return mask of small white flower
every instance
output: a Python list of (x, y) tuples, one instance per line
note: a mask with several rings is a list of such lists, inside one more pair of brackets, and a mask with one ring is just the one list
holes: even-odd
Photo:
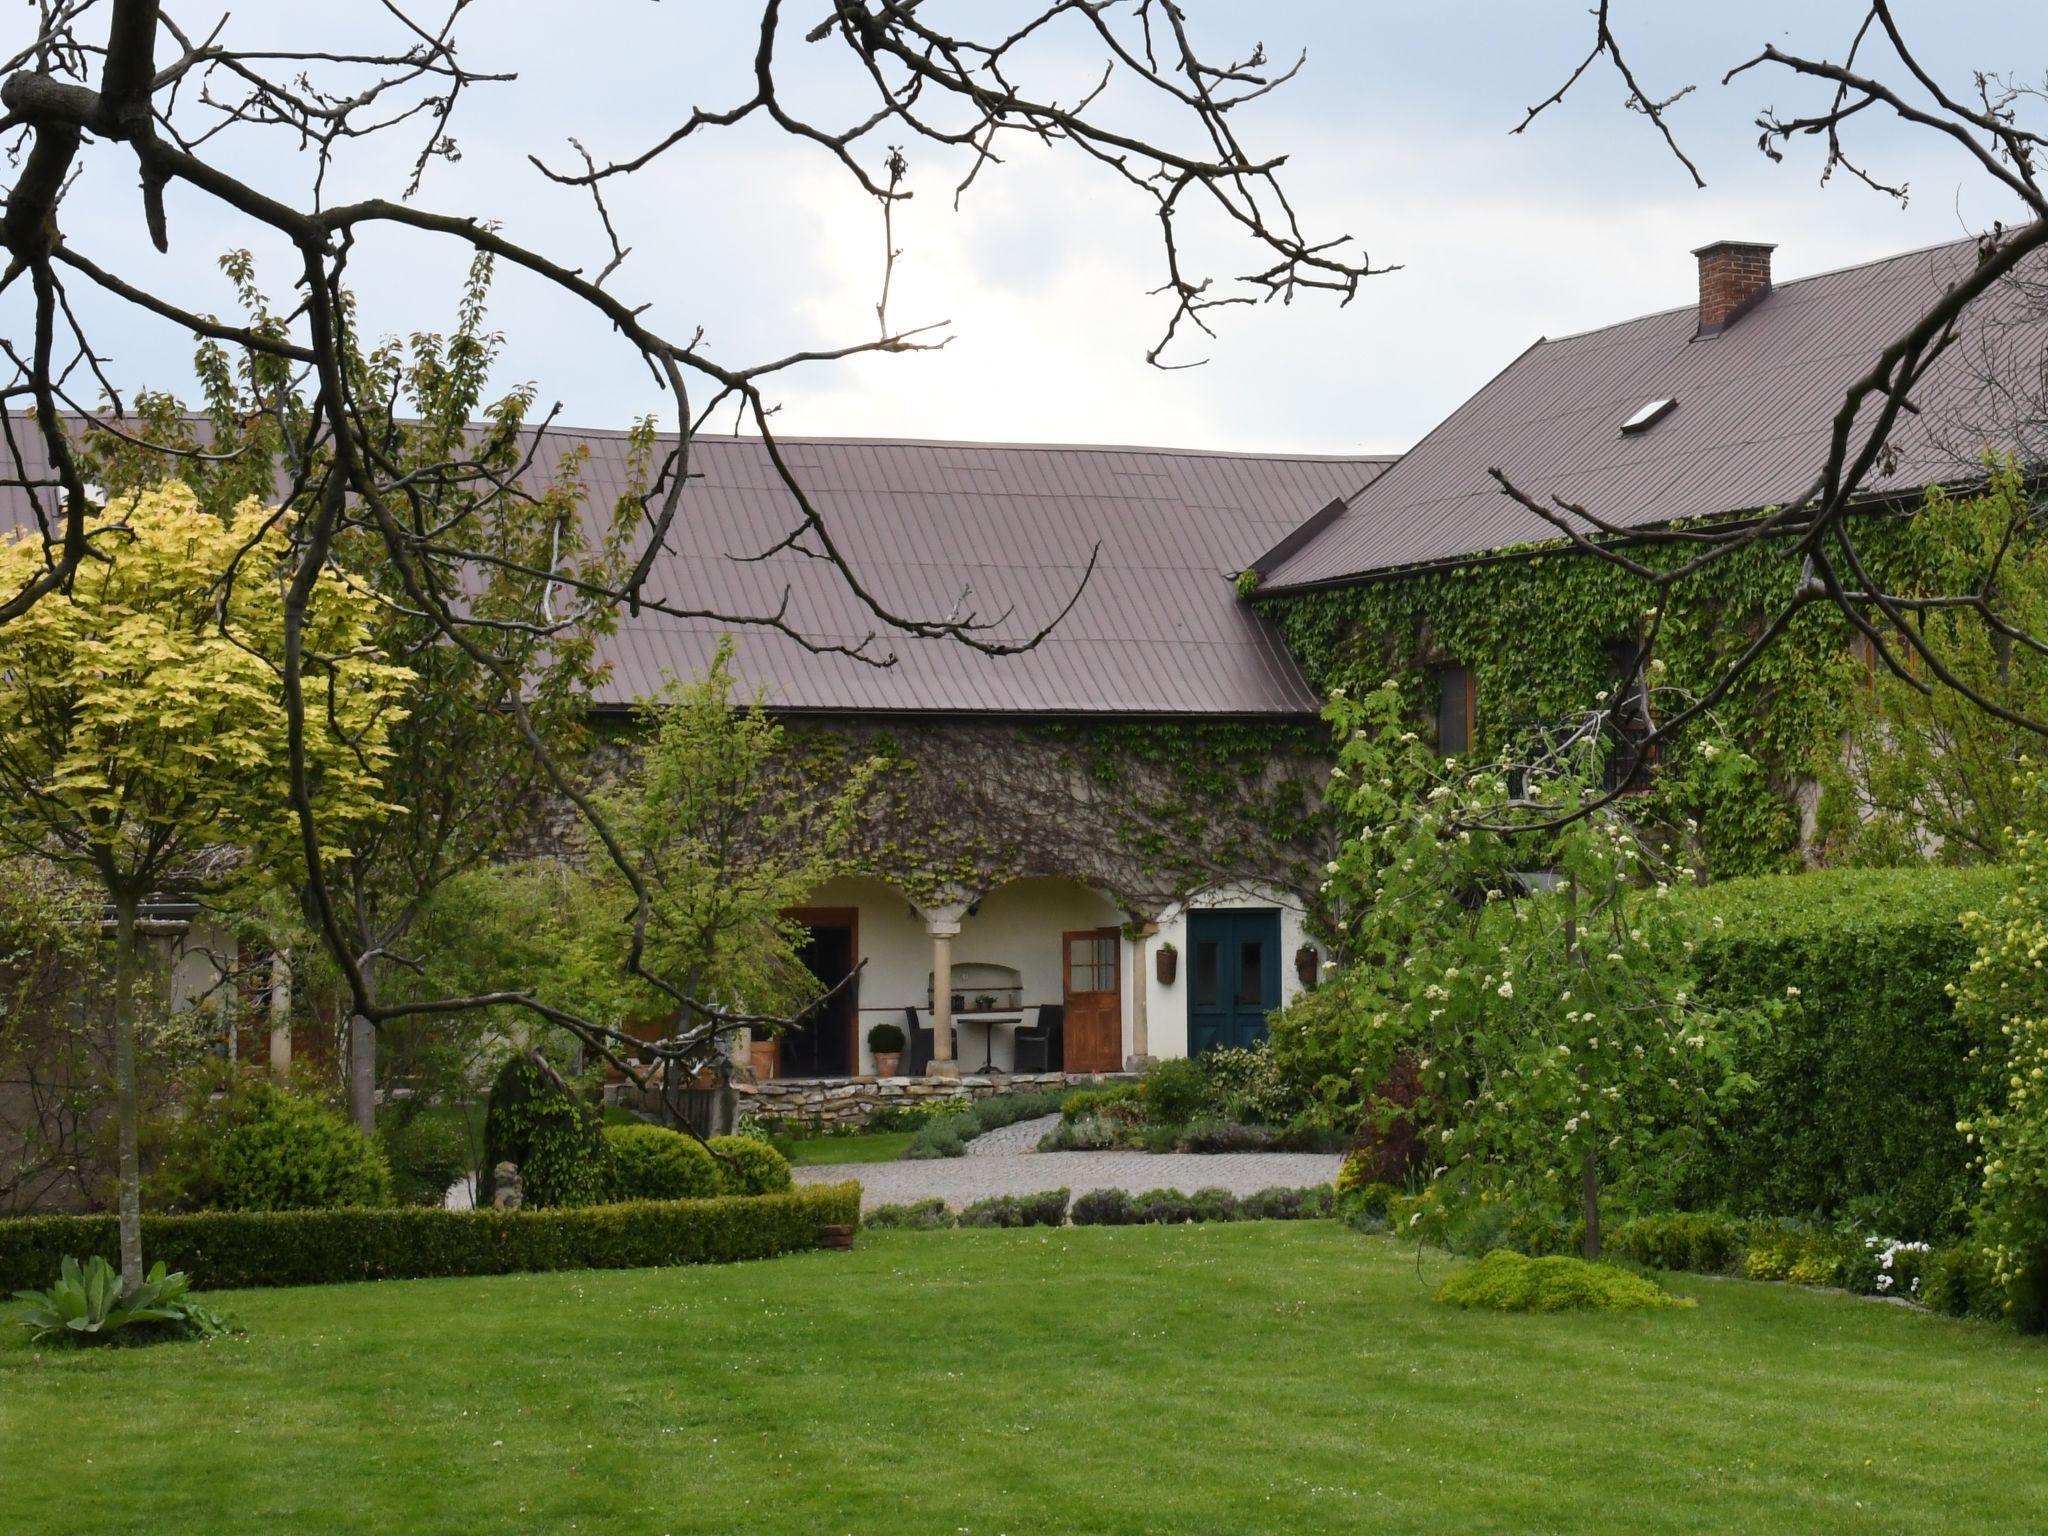
[(1497, 989), (1497, 995), (1503, 999), (1511, 999), (1515, 993), (1511, 981), (1503, 981)]

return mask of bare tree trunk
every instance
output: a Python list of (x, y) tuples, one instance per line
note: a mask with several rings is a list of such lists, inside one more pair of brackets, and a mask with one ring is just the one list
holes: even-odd
[(1585, 1230), (1582, 1248), (1583, 1257), (1589, 1261), (1598, 1260), (1602, 1250), (1598, 1189), (1597, 1161), (1594, 1153), (1588, 1150), (1584, 1155), (1582, 1163), (1582, 1196)]
[(144, 1277), (140, 1229), (139, 1118), (134, 1001), (137, 900), (131, 893), (116, 894), (116, 942), (114, 1008), (115, 1083), (118, 1147), (119, 1248), (122, 1292), (126, 1296), (140, 1287)]
[(280, 1085), (289, 1079), (292, 1052), (290, 1029), (291, 983), (289, 951), (284, 950), (273, 951), (270, 967), (269, 1016), (270, 1020), (269, 1049), (270, 1074)]
[(366, 1135), (374, 1134), (376, 1105), (375, 1080), (377, 1032), (371, 1021), (360, 1015), (351, 1015), (349, 1049), (349, 1096), (352, 1116), (356, 1124)]

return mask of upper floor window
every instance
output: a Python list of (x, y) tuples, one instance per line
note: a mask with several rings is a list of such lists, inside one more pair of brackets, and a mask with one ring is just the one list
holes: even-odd
[(1462, 756), (1470, 753), (1476, 734), (1476, 681), (1470, 668), (1456, 664), (1445, 664), (1434, 668), (1439, 690), (1437, 725), (1437, 743), (1440, 753), (1449, 756)]

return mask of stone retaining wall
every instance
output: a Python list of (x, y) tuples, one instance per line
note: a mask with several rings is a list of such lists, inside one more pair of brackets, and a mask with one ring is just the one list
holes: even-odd
[(1041, 1092), (1076, 1085), (1131, 1080), (1127, 1074), (1094, 1075), (1054, 1073), (991, 1076), (810, 1079), (776, 1079), (732, 1085), (739, 1113), (767, 1122), (791, 1121), (820, 1126), (865, 1125), (878, 1108), (944, 1098), (977, 1100), (1007, 1093)]

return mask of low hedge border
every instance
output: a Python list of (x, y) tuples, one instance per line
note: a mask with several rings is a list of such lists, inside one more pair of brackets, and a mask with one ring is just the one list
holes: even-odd
[[(582, 1268), (637, 1268), (756, 1259), (816, 1247), (821, 1226), (859, 1224), (860, 1185), (851, 1182), (774, 1194), (527, 1210), (396, 1208), (144, 1215), (142, 1237), (146, 1259), (189, 1274), (196, 1288), (208, 1290), (396, 1279), (443, 1278)], [(0, 1296), (51, 1284), (65, 1255), (118, 1257), (115, 1216), (36, 1216), (0, 1221)]]
[(1097, 1189), (1069, 1201), (1066, 1188), (1035, 1195), (993, 1197), (973, 1203), (957, 1213), (936, 1197), (909, 1204), (884, 1204), (868, 1212), (864, 1224), (872, 1229), (945, 1230), (957, 1228), (1055, 1226), (1177, 1224), (1262, 1220), (1326, 1219), (1334, 1213), (1334, 1194), (1329, 1184), (1296, 1188), (1273, 1186), (1240, 1198), (1219, 1187), (1207, 1187), (1188, 1194), (1161, 1188), (1134, 1195), (1118, 1189)]

